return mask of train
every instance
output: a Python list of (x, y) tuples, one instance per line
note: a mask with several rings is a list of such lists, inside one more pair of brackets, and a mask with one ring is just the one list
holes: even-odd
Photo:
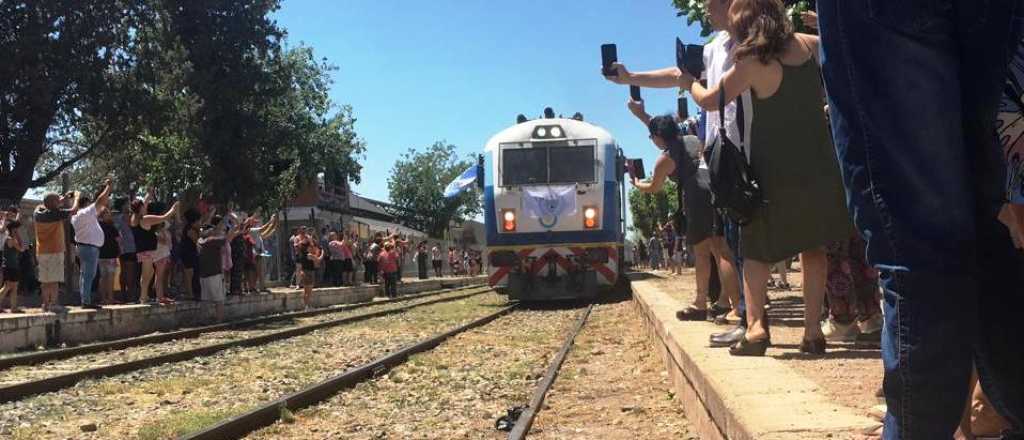
[(579, 114), (569, 119), (549, 116), (529, 121), (520, 116), (516, 124), (501, 131), (489, 139), (481, 159), (483, 172), (484, 218), (489, 283), (498, 292), (521, 301), (540, 301), (596, 298), (622, 281), (624, 270), (625, 207), (624, 156), (613, 136), (605, 129), (586, 121)]

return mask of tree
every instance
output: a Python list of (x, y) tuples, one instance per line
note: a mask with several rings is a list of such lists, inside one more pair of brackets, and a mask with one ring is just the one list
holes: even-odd
[[(104, 125), (92, 119), (91, 115), (102, 112), (111, 115), (108, 122), (118, 119), (119, 96), (116, 92), (120, 82), (111, 78), (112, 73), (132, 62), (126, 51), (133, 29), (137, 28), (136, 14), (145, 2), (138, 0), (50, 0), (46, 1), (0, 1), (0, 82), (0, 200), (9, 203), (20, 199), (28, 188), (42, 185), (57, 176), (64, 169), (109, 143), (110, 139), (103, 132)], [(36, 164), (44, 154), (58, 148), (77, 146), (84, 130), (92, 130), (101, 142), (79, 149), (77, 153), (37, 176)]]
[[(136, 11), (131, 41), (122, 50), (132, 62), (111, 70), (107, 80), (118, 84), (118, 112), (99, 112), (75, 128), (78, 143), (51, 150), (44, 157), (40, 168), (70, 171), (77, 187), (88, 188), (111, 174), (123, 191), (134, 191), (139, 186), (154, 187), (162, 196), (182, 195), (232, 203), (244, 208), (281, 206), (301, 187), (323, 173), (359, 182), (361, 168), (357, 160), (366, 148), (355, 132), (351, 107), (332, 104), (328, 96), (334, 66), (316, 59), (311, 48), (301, 46), (287, 51), (280, 46), (284, 33), (269, 16), (278, 8), (278, 0), (247, 0), (228, 2), (212, 0), (144, 2), (149, 7)], [(94, 146), (112, 143), (104, 138), (117, 139), (116, 148), (98, 149)], [(121, 120), (111, 119), (113, 114), (122, 115)]]
[[(687, 21), (688, 26), (698, 23), (701, 29), (701, 36), (707, 37), (714, 31), (711, 26), (708, 20), (705, 6), (705, 0), (673, 0), (673, 4), (679, 12), (678, 16), (685, 16)], [(816, 0), (782, 0), (787, 8), (787, 13), (794, 21), (796, 28), (799, 32), (806, 32), (813, 31), (805, 28), (799, 18), (802, 11), (814, 11), (816, 8)]]
[(434, 237), (442, 237), (451, 220), (461, 220), (481, 212), (480, 198), (475, 191), (467, 191), (454, 198), (445, 198), (443, 194), (445, 187), (469, 167), (476, 164), (476, 158), (458, 160), (455, 146), (444, 142), (437, 142), (423, 152), (411, 149), (398, 160), (393, 167), (388, 182), (389, 196), (392, 204), (401, 209), (395, 212), (400, 222), (415, 229), (421, 230)]
[(631, 188), (628, 195), (630, 210), (632, 217), (632, 227), (640, 232), (643, 237), (650, 237), (656, 224), (666, 222), (669, 216), (677, 211), (676, 184), (669, 179), (661, 191), (654, 193), (644, 193), (635, 188)]

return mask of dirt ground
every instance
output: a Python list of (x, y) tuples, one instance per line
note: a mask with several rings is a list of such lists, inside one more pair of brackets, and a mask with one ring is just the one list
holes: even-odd
[[(821, 386), (829, 397), (842, 405), (857, 409), (861, 414), (867, 414), (869, 408), (880, 403), (874, 394), (881, 385), (882, 371), (880, 350), (874, 349), (860, 349), (851, 344), (829, 344), (828, 351), (824, 356), (807, 355), (798, 352), (803, 333), (802, 277), (800, 272), (791, 272), (788, 279), (792, 287), (789, 291), (769, 290), (772, 306), (769, 312), (773, 344), (766, 354), (783, 362)], [(695, 297), (695, 275), (692, 269), (687, 269), (684, 274), (673, 276), (661, 271), (655, 272), (665, 278), (658, 282), (670, 295), (680, 300), (680, 304), (689, 304)]]
[(697, 439), (674, 396), (664, 365), (651, 346), (645, 335), (642, 322), (629, 301), (596, 306), (586, 326), (576, 340), (576, 345), (570, 353), (533, 426), (528, 438), (535, 439)]

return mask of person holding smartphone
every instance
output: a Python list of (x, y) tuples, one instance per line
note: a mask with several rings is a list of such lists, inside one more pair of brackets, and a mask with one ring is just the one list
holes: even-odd
[[(723, 292), (735, 309), (739, 301), (739, 280), (735, 272), (731, 254), (723, 236), (716, 229), (716, 215), (712, 206), (710, 191), (698, 183), (698, 168), (703, 147), (695, 136), (681, 136), (679, 126), (671, 115), (651, 117), (645, 111), (643, 102), (630, 100), (629, 109), (639, 120), (647, 125), (652, 143), (663, 152), (656, 161), (651, 181), (642, 181), (635, 177), (630, 181), (640, 192), (653, 193), (662, 189), (667, 178), (680, 185), (685, 196), (684, 207), (687, 218), (686, 243), (694, 250), (696, 262), (697, 296), (693, 303), (677, 313), (677, 318), (681, 320), (706, 320), (708, 316), (708, 302), (711, 274), (711, 257), (716, 259), (720, 280), (724, 280)], [(666, 242), (670, 249), (672, 245)]]
[[(702, 78), (710, 87), (718, 84), (727, 70), (733, 66), (734, 62), (728, 51), (735, 43), (728, 30), (729, 20), (729, 9), (734, 0), (705, 0), (707, 18), (712, 28), (717, 32), (710, 43), (706, 44), (703, 49), (703, 58), (705, 69)], [(742, 277), (743, 269), (743, 256), (740, 251), (739, 226), (731, 221), (724, 220), (722, 227), (732, 257), (739, 288), (738, 312), (740, 320), (737, 326), (724, 332), (710, 335), (709, 341), (712, 346), (721, 347), (728, 347), (739, 341), (746, 332), (747, 324), (746, 319), (744, 285)], [(604, 75), (606, 79), (617, 84), (628, 84), (651, 88), (675, 88), (680, 86), (678, 81), (683, 72), (676, 66), (641, 72), (630, 72), (623, 63), (613, 62), (610, 68), (616, 73), (612, 76)], [(738, 145), (740, 141), (740, 126), (748, 134), (753, 117), (752, 99), (749, 91), (744, 91), (741, 95), (742, 107), (737, 107), (736, 102), (727, 102), (723, 111), (727, 137)], [(718, 110), (702, 112), (705, 122), (703, 126), (705, 134), (704, 145), (715, 145), (719, 131), (719, 117)]]

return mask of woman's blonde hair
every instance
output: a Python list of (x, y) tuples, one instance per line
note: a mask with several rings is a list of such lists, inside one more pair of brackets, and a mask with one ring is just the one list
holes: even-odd
[(786, 14), (781, 0), (733, 0), (730, 10), (730, 31), (734, 40), (737, 44), (733, 53), (734, 60), (738, 61), (750, 56), (756, 57), (761, 62), (766, 64), (781, 57), (794, 33), (792, 22)]

